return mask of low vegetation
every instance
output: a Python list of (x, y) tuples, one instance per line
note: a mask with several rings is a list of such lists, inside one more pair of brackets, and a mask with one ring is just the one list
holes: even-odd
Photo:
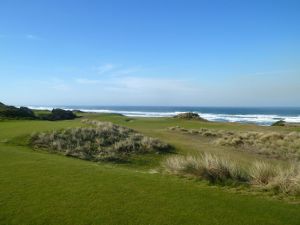
[(237, 132), (221, 130), (206, 129), (204, 128), (196, 130), (197, 129), (192, 129), (188, 130), (183, 128), (177, 127), (171, 127), (170, 130), (183, 132), (210, 138), (212, 139), (213, 144), (217, 145), (230, 146), (235, 147), (236, 149), (248, 151), (266, 155), (270, 157), (286, 159), (300, 159), (300, 132), (293, 132), (285, 133), (265, 131), (266, 132)]
[(126, 160), (129, 155), (147, 153), (162, 153), (170, 150), (171, 146), (162, 142), (157, 139), (145, 136), (131, 129), (116, 125), (109, 122), (104, 122), (84, 120), (83, 122), (94, 127), (78, 128), (73, 128), (48, 132), (37, 133), (31, 136), (31, 143), (34, 147), (51, 151), (82, 159), (95, 161), (104, 160), (112, 160), (116, 161), (121, 160)]
[(194, 120), (206, 121), (208, 121), (199, 116), (199, 114), (191, 112), (186, 112), (188, 113), (181, 113), (175, 116), (174, 117), (174, 118), (185, 119), (192, 120), (190, 119)]
[(191, 176), (202, 179), (207, 180), (212, 183), (221, 183), (225, 185), (246, 185), (264, 190), (271, 191), (278, 194), (300, 195), (300, 169), (299, 165), (293, 164), (287, 168), (277, 166), (264, 162), (256, 161), (249, 166), (245, 166), (228, 158), (221, 157), (216, 155), (206, 153), (198, 156), (173, 156), (168, 158), (163, 164), (164, 168), (169, 172), (174, 174), (186, 176)]
[(22, 107), (18, 108), (13, 106), (8, 106), (0, 102), (0, 118), (5, 119), (25, 119), (46, 120), (54, 121), (59, 120), (69, 120), (77, 118), (76, 114), (73, 112), (68, 110), (58, 109), (53, 109), (50, 113), (49, 111), (41, 113), (36, 115), (33, 110), (30, 109), (26, 107)]
[(13, 106), (8, 106), (0, 102), (0, 118), (15, 118), (13, 119), (19, 118), (34, 119), (36, 118), (34, 112), (28, 108), (26, 107), (22, 107), (18, 108)]
[(170, 157), (164, 162), (164, 166), (166, 170), (172, 173), (179, 174), (191, 175), (205, 179), (213, 183), (219, 182), (236, 181), (246, 181), (248, 178), (244, 172), (233, 162), (223, 158), (220, 158), (216, 156), (211, 154), (206, 153), (199, 156), (176, 156)]

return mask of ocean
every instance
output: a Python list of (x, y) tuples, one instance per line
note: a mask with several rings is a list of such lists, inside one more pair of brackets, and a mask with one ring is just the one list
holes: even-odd
[(106, 113), (117, 113), (132, 117), (171, 117), (180, 113), (187, 112), (191, 112), (198, 113), (202, 117), (210, 121), (236, 122), (243, 123), (253, 123), (267, 126), (279, 120), (283, 120), (287, 122), (296, 123), (300, 123), (300, 107), (193, 107), (171, 106), (28, 106), (29, 108), (36, 109), (44, 109), (61, 108), (71, 110), (80, 110), (85, 112)]

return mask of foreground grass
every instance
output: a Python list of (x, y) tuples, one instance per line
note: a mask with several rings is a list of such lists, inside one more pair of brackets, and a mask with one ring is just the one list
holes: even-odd
[(237, 194), (227, 193), (221, 190), (203, 186), (197, 182), (188, 181), (158, 174), (146, 174), (123, 168), (97, 164), (51, 154), (35, 152), (23, 147), (9, 147), (0, 145), (1, 189), (0, 220), (1, 224), (221, 224), (297, 224), (300, 218), (299, 211), (299, 205), (293, 205), (278, 201), (264, 199), (259, 197), (243, 196)]
[[(41, 121), (9, 121), (0, 123), (0, 224), (173, 224), (299, 224), (300, 218), (300, 205), (264, 197), (231, 193), (219, 187), (211, 187), (202, 182), (154, 173), (150, 169), (157, 167), (153, 160), (159, 162), (165, 156), (148, 156), (137, 160), (142, 165), (149, 160), (150, 164), (146, 167), (140, 167), (138, 163), (131, 167), (122, 165), (95, 163), (44, 152), (35, 151), (23, 145), (24, 137), (34, 131), (45, 131), (70, 127), (82, 126), (80, 120), (70, 121), (51, 122)], [(209, 123), (204, 125), (202, 123), (167, 119), (138, 119), (126, 121), (124, 117), (107, 115), (86, 115), (90, 118), (110, 121), (133, 128), (152, 137), (158, 137), (165, 141), (174, 145), (179, 154), (196, 151), (196, 148), (187, 136), (169, 133), (165, 128), (179, 124), (184, 127), (196, 128), (204, 126), (216, 128), (221, 125), (223, 129), (232, 129), (239, 130), (256, 129), (252, 126), (230, 125)], [(236, 157), (246, 159), (250, 155), (233, 152), (225, 147), (222, 151), (229, 153)], [(207, 149), (215, 152), (221, 149)], [(271, 128), (256, 128), (260, 130)]]

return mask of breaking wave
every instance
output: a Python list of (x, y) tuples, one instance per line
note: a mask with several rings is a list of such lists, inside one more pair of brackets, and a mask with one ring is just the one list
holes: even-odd
[[(253, 123), (261, 125), (270, 125), (275, 122), (279, 120), (283, 120), (287, 122), (294, 123), (300, 123), (300, 115), (292, 115), (266, 114), (253, 114), (249, 113), (245, 114), (223, 113), (210, 113), (192, 110), (188, 110), (199, 114), (201, 117), (210, 121), (234, 122), (245, 123)], [(112, 106), (110, 110), (108, 107), (103, 108), (97, 107), (94, 108), (92, 107), (87, 108), (83, 107), (59, 107), (68, 110), (79, 110), (84, 112), (103, 113), (116, 113), (132, 117), (171, 117), (181, 113), (187, 112), (187, 110), (177, 111), (162, 111), (166, 109), (159, 110), (159, 107), (154, 107), (150, 110), (141, 110), (140, 111), (141, 107), (135, 107), (140, 110), (134, 110), (134, 107), (130, 107), (130, 110), (115, 109)], [(32, 109), (45, 110), (51, 110), (56, 107), (32, 106), (27, 106)], [(148, 109), (151, 107), (145, 107)], [(119, 108), (121, 107), (114, 107)]]

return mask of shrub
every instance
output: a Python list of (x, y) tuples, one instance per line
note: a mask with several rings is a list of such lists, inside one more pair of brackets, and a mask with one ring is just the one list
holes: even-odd
[(89, 121), (84, 121), (84, 122), (95, 125), (95, 127), (77, 128), (38, 133), (31, 136), (31, 143), (34, 147), (48, 150), (83, 159), (96, 161), (101, 160), (123, 160), (133, 154), (140, 154), (153, 152), (154, 153), (162, 153), (170, 150), (171, 146), (153, 138), (147, 137), (141, 134), (137, 133), (131, 129), (115, 125), (107, 122)]
[(16, 118), (14, 119), (21, 118), (28, 118), (32, 119), (36, 118), (36, 117), (33, 111), (30, 109), (26, 107), (22, 107), (18, 108), (13, 106), (8, 106), (2, 103), (0, 103), (0, 117), (9, 118)]

